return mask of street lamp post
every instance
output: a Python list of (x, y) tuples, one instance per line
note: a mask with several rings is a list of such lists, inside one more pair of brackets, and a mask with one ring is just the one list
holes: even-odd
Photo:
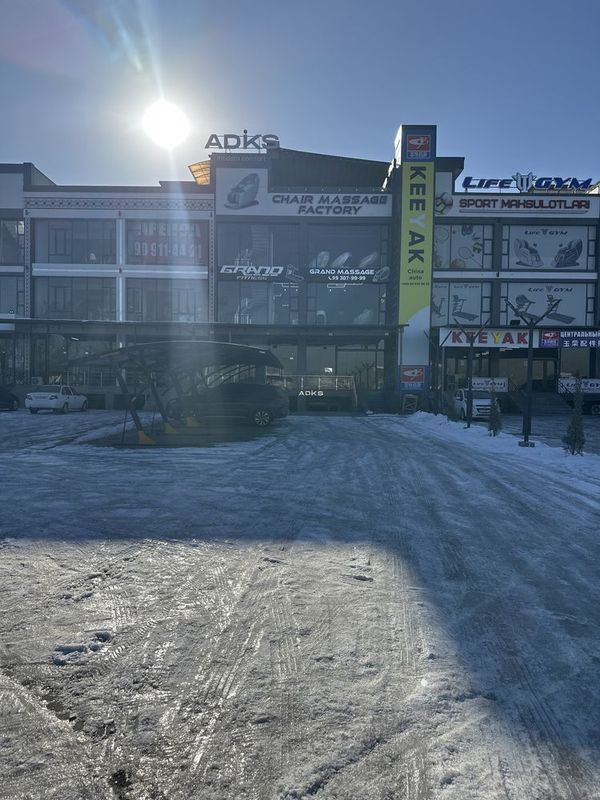
[(556, 301), (550, 305), (544, 314), (538, 318), (531, 315), (524, 316), (507, 298), (506, 305), (526, 324), (528, 331), (527, 376), (526, 389), (526, 403), (522, 430), (523, 440), (519, 442), (519, 446), (526, 447), (533, 447), (534, 443), (530, 442), (529, 439), (531, 432), (532, 406), (533, 359), (533, 341), (534, 331), (541, 321), (557, 308), (560, 301)]

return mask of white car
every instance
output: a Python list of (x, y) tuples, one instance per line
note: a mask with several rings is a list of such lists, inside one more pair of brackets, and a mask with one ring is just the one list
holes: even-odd
[[(472, 419), (489, 419), (491, 409), (492, 397), (490, 393), (479, 390), (472, 390)], [(464, 421), (467, 417), (467, 405), (468, 389), (455, 390), (453, 401), (455, 411)], [(496, 404), (499, 409), (497, 399)]]
[(25, 406), (33, 415), (40, 410), (50, 410), (56, 413), (65, 413), (68, 411), (87, 411), (88, 407), (88, 403), (87, 398), (83, 395), (78, 393), (73, 387), (61, 385), (47, 385), (30, 392), (26, 395)]

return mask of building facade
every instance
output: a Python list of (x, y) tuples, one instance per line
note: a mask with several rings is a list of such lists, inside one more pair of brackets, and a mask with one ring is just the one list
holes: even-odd
[(526, 354), (513, 309), (532, 318), (555, 306), (536, 333), (534, 379), (538, 388), (556, 388), (559, 375), (597, 376), (598, 278), (599, 198), (589, 180), (516, 176), (490, 180), (463, 176), (464, 158), (436, 156), (434, 127), (404, 126), (392, 163), (313, 154), (277, 148), (259, 152), (220, 152), (191, 169), (197, 180), (148, 187), (60, 186), (30, 164), (0, 165), (0, 383), (24, 387), (57, 379), (75, 381), (101, 405), (111, 406), (117, 391), (113, 375), (91, 368), (73, 373), (72, 360), (133, 343), (171, 339), (210, 339), (269, 347), (279, 356), (293, 394), (299, 394), (298, 376), (329, 379), (329, 391), (335, 391), (335, 378), (350, 379), (373, 406), (403, 392), (419, 392), (438, 385), (451, 388), (465, 384), (469, 334), (477, 333), (475, 375), (507, 377), (515, 387), (523, 383)]

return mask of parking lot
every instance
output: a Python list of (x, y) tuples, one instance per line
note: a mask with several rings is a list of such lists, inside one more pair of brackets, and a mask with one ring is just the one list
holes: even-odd
[(191, 800), (298, 800), (314, 796), (329, 800), (491, 800), (499, 797), (595, 800), (599, 783), (597, 673), (600, 645), (597, 621), (599, 458), (570, 458), (557, 448), (518, 449), (509, 436), (498, 440), (427, 415), (293, 415), (251, 439), (216, 443), (200, 448), (92, 447), (89, 440), (118, 432), (125, 414), (101, 411), (56, 415), (0, 414), (0, 446), (6, 454), (0, 509), (0, 691), (2, 800)]

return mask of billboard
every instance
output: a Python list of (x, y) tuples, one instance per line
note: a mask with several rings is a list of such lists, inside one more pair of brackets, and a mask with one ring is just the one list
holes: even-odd
[(585, 326), (593, 323), (594, 283), (533, 283), (515, 282), (502, 284), (501, 297), (501, 322), (509, 323), (511, 319), (516, 318), (514, 313), (506, 304), (507, 299), (525, 319), (534, 321), (546, 313), (555, 302), (559, 304), (542, 321), (539, 325), (548, 328), (575, 326)]
[(434, 282), (432, 287), (431, 308), (431, 326), (436, 326), (451, 324), (456, 321), (466, 325), (480, 324), (484, 321), (481, 315), (487, 314), (486, 319), (489, 319), (490, 306), (491, 284), (478, 282)]
[(443, 192), (438, 195), (436, 205), (436, 214), (443, 216), (513, 216), (572, 217), (597, 217), (600, 206), (600, 199), (596, 196), (553, 196), (502, 194), (491, 195), (483, 194), (450, 194)]
[(594, 268), (595, 244), (594, 230), (586, 226), (548, 226), (530, 225), (524, 226), (513, 225), (504, 227), (503, 240), (503, 269), (576, 270), (582, 271)]
[[(402, 126), (397, 143), (402, 160), (402, 180), (400, 226), (399, 308), (398, 323), (407, 327), (403, 334), (400, 356), (402, 368), (419, 367), (429, 362), (429, 343), (425, 334), (429, 332), (431, 291), (433, 260), (433, 224), (435, 193), (435, 148), (436, 126)], [(400, 369), (400, 385), (404, 383)]]
[(540, 347), (546, 347), (580, 348), (587, 349), (600, 347), (600, 330), (569, 330), (541, 331)]
[(252, 215), (278, 215), (321, 220), (326, 219), (334, 221), (370, 217), (387, 217), (391, 215), (391, 195), (383, 192), (373, 193), (356, 192), (352, 193), (331, 191), (321, 192), (269, 192), (267, 168), (248, 167), (219, 167), (216, 172), (216, 213), (239, 216)]
[(480, 224), (460, 224), (450, 225), (436, 224), (434, 232), (434, 269), (458, 270), (473, 269), (477, 270), (491, 269), (492, 265), (493, 226)]

